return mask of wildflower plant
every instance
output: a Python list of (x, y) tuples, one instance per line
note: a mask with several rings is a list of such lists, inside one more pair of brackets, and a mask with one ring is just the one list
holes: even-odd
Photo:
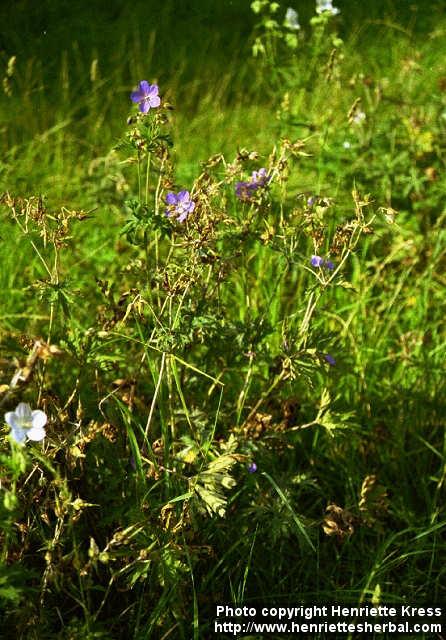
[[(248, 307), (242, 308), (242, 323), (239, 309), (235, 303), (223, 308), (219, 301), (222, 294), (239, 298), (246, 271), (242, 266), (246, 243), (256, 243), (262, 248), (255, 260), (256, 270), (262, 271), (266, 260), (277, 265), (279, 279), (287, 279), (287, 273), (293, 271), (308, 240), (318, 247), (330, 241), (316, 235), (314, 225), (320, 217), (318, 233), (326, 232), (321, 218), (323, 198), (314, 198), (314, 205), (297, 210), (286, 202), (286, 189), (292, 167), (306, 155), (304, 142), (283, 139), (273, 148), (263, 167), (252, 167), (259, 155), (242, 149), (230, 163), (222, 156), (210, 157), (189, 189), (177, 189), (173, 168), (163, 130), (169, 123), (162, 110), (142, 116), (130, 138), (135, 138), (142, 125), (146, 131), (156, 131), (155, 140), (149, 138), (143, 150), (136, 143), (137, 161), (142, 153), (155, 155), (150, 169), (156, 168), (156, 179), (153, 185), (150, 179), (154, 172), (146, 173), (145, 193), (134, 200), (133, 209), (143, 230), (137, 243), (133, 241), (135, 228), (124, 227), (125, 236), (139, 249), (140, 276), (132, 286), (139, 303), (128, 307), (119, 334), (136, 324), (140, 338), (152, 354), (150, 370), (156, 384), (144, 431), (145, 438), (155, 427), (165, 446), (177, 448), (179, 460), (195, 466), (200, 451), (206, 450), (207, 468), (193, 475), (188, 485), (188, 503), (193, 511), (224, 515), (227, 489), (234, 485), (229, 469), (239, 460), (254, 453), (250, 443), (235, 435), (229, 449), (218, 447), (195, 422), (186, 404), (188, 380), (194, 374), (196, 388), (223, 389), (224, 382), (217, 377), (219, 354), (233, 352), (233, 366), (238, 368), (243, 392), (233, 398), (235, 405), (236, 434), (240, 434), (252, 418), (253, 411), (245, 409), (260, 382), (260, 372), (270, 358), (263, 346), (267, 337), (277, 331), (267, 312), (256, 314)], [(273, 321), (293, 347), (284, 353), (277, 342), (275, 353), (281, 364), (268, 390), (257, 389), (261, 399), (254, 408), (298, 378), (298, 362), (306, 361), (305, 375), (311, 377), (321, 364), (311, 337), (311, 324), (316, 304), (326, 288), (335, 283), (342, 265), (348, 257), (347, 251), (336, 268), (330, 258), (319, 258), (324, 274), (316, 276), (321, 290), (314, 289), (299, 301), (304, 306), (303, 321), (283, 324), (279, 314)], [(167, 417), (156, 427), (156, 408), (163, 393), (172, 398), (177, 394), (182, 408), (175, 410), (172, 400)], [(234, 339), (242, 350), (249, 345), (249, 364), (242, 366), (243, 356), (233, 349)], [(156, 212), (163, 213), (165, 221), (174, 222), (169, 233), (164, 234)], [(281, 218), (275, 221), (273, 212), (277, 204), (279, 189), (282, 195)], [(235, 210), (229, 207), (229, 189), (236, 193)], [(192, 432), (184, 446), (186, 436), (179, 437), (185, 426)], [(252, 299), (253, 309), (263, 307), (264, 301)], [(212, 391), (207, 410), (215, 407)], [(134, 449), (132, 455), (138, 470), (138, 456)], [(106, 331), (118, 331), (116, 322)], [(187, 364), (194, 357), (201, 364)], [(305, 242), (301, 230), (309, 230)], [(248, 173), (249, 179), (238, 179)], [(213, 279), (218, 286), (210, 287)]]
[[(318, 1), (315, 6), (315, 14), (311, 19), (309, 25), (300, 25), (296, 11), (292, 6), (286, 9), (281, 23), (277, 17), (284, 11), (279, 3), (262, 0), (252, 3), (251, 7), (258, 20), (254, 34), (254, 42), (252, 46), (253, 57), (268, 75), (269, 81), (265, 90), (270, 92), (271, 98), (277, 106), (276, 118), (284, 125), (282, 129), (284, 136), (290, 125), (305, 123), (308, 106), (303, 102), (311, 102), (312, 90), (322, 71), (329, 80), (339, 75), (339, 63), (343, 56), (342, 49), (343, 43), (337, 32), (337, 16), (341, 11), (330, 2)], [(289, 95), (300, 96), (291, 100)], [(307, 60), (306, 64), (302, 66), (302, 60)]]
[[(253, 56), (260, 59), (268, 70), (275, 82), (280, 80), (280, 69), (278, 74), (274, 71), (275, 67), (282, 67), (286, 58), (298, 48), (300, 26), (297, 13), (292, 7), (288, 7), (284, 14), (280, 3), (267, 0), (255, 0), (251, 4), (251, 9), (258, 17), (255, 33), (255, 37), (252, 47)], [(280, 21), (280, 13), (283, 17)]]

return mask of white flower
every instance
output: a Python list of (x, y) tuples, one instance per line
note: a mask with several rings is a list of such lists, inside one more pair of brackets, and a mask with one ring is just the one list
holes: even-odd
[(366, 114), (362, 111), (358, 111), (354, 116), (352, 120), (353, 122), (354, 123), (358, 125), (362, 123), (366, 118)]
[(343, 143), (343, 148), (346, 149), (350, 149), (351, 147), (351, 143), (349, 141), (345, 140)]
[(296, 30), (296, 31), (300, 29), (300, 25), (298, 19), (298, 14), (293, 8), (289, 7), (286, 12), (285, 18), (284, 25), (291, 30)]
[(38, 441), (42, 440), (46, 434), (44, 426), (47, 422), (47, 416), (43, 411), (39, 410), (32, 411), (28, 404), (23, 402), (18, 404), (16, 410), (12, 412), (7, 412), (4, 417), (6, 422), (11, 427), (11, 435), (14, 440), (19, 443), (23, 443), (27, 437), (29, 440)]
[(330, 12), (332, 15), (336, 15), (340, 13), (340, 10), (332, 5), (332, 0), (316, 0), (316, 13), (320, 14), (326, 11)]

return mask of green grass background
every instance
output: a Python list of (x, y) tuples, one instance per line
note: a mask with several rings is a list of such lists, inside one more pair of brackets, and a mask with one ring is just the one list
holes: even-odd
[[(20, 565), (26, 577), (4, 573), (27, 602), (6, 594), (0, 637), (59, 638), (175, 638), (208, 637), (215, 602), (371, 601), (372, 595), (383, 602), (442, 603), (445, 599), (445, 341), (444, 135), (446, 123), (444, 2), (341, 2), (338, 34), (345, 40), (339, 82), (327, 83), (322, 72), (300, 91), (299, 80), (306, 72), (308, 60), (298, 54), (283, 83), (298, 105), (297, 125), (280, 125), (275, 114), (283, 96), (280, 84), (250, 53), (255, 19), (247, 2), (50, 2), (4, 2), (0, 8), (0, 52), (4, 70), (11, 55), (18, 57), (9, 95), (0, 95), (0, 191), (20, 195), (43, 194), (54, 210), (62, 206), (93, 211), (93, 219), (80, 225), (64, 261), (64, 275), (89, 304), (77, 304), (74, 323), (82, 334), (94, 320), (93, 308), (98, 304), (95, 278), (120, 282), (117, 255), (129, 256), (119, 235), (125, 218), (123, 201), (137, 189), (133, 170), (111, 151), (124, 130), (130, 109), (129, 93), (141, 78), (158, 82), (163, 96), (175, 106), (171, 124), (177, 184), (189, 185), (200, 171), (200, 162), (220, 151), (231, 159), (240, 147), (258, 150), (265, 158), (280, 134), (308, 138), (312, 159), (300, 163), (288, 187), (294, 194), (305, 191), (334, 197), (343, 213), (351, 209), (352, 187), (371, 194), (376, 204), (398, 210), (396, 226), (381, 226), (359, 247), (347, 271), (355, 293), (335, 290), (324, 302), (314, 322), (321, 334), (334, 336), (337, 365), (326, 382), (321, 375), (310, 390), (297, 386), (293, 393), (302, 393), (303, 417), (310, 419), (322, 387), (328, 384), (339, 413), (355, 412), (351, 433), (333, 438), (317, 429), (304, 432), (281, 453), (264, 450), (258, 464), (283, 490), (280, 495), (261, 473), (244, 478), (232, 494), (225, 519), (212, 518), (176, 539), (158, 543), (152, 573), (136, 582), (114, 622), (115, 591), (98, 618), (94, 616), (109, 578), (102, 567), (84, 585), (81, 578), (70, 594), (53, 586), (48, 607), (59, 607), (62, 620), (38, 607), (38, 573), (43, 569), (42, 549), (33, 545)], [(5, 212), (0, 233), (0, 305), (1, 357), (8, 362), (25, 353), (18, 337), (45, 335), (49, 312), (29, 285), (45, 276), (42, 265)], [(323, 534), (320, 525), (327, 503), (356, 508), (363, 478), (373, 473), (388, 492), (390, 507), (371, 527), (360, 527), (343, 543)], [(253, 258), (252, 280), (227, 293), (227, 301), (247, 323), (250, 313), (242, 299), (252, 285), (252, 303), (261, 313), (272, 293), (267, 251)], [(303, 276), (282, 284), (274, 304), (263, 314), (273, 323), (306, 290)], [(347, 113), (358, 94), (369, 119), (362, 134), (347, 124)], [(102, 544), (119, 519), (119, 506), (112, 501), (103, 507)], [(315, 552), (310, 550), (296, 527), (296, 518), (311, 529)], [(296, 6), (307, 34), (313, 3), (303, 2)], [(74, 554), (86, 548), (92, 530), (86, 522), (82, 539), (73, 541)], [(7, 547), (18, 543), (3, 539), (5, 566), (12, 567)], [(175, 497), (176, 486), (165, 483), (164, 502)], [(385, 98), (376, 107), (374, 87), (383, 85)], [(82, 490), (93, 499), (94, 489), (86, 484)], [(3, 368), (1, 383), (8, 383), (8, 367)], [(234, 372), (233, 385), (240, 385), (239, 372)], [(435, 180), (428, 179), (429, 168), (435, 168)], [(56, 331), (63, 336), (63, 318)], [(10, 635), (14, 619), (19, 630)], [(140, 516), (123, 516), (130, 523)]]

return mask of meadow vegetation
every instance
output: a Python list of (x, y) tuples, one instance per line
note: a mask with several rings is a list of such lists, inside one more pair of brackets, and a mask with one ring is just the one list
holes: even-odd
[[(172, 1), (147, 16), (138, 2), (133, 12), (113, 15), (113, 4), (102, 5), (107, 43), (95, 38), (87, 2), (68, 14), (66, 23), (37, 15), (26, 1), (8, 16), (13, 27), (2, 47), (0, 194), (0, 405), (6, 417), (0, 433), (0, 637), (30, 639), (211, 638), (216, 604), (385, 603), (433, 604), (445, 601), (445, 264), (446, 22), (434, 2), (428, 17), (420, 8), (376, 3), (373, 16), (339, 1), (340, 12), (315, 12), (313, 2), (299, 9), (299, 26), (286, 16), (287, 5), (261, 0), (240, 2), (182, 12)], [(20, 402), (47, 415), (44, 439), (22, 430)], [(41, 413), (26, 418), (39, 435)], [(175, 23), (184, 19), (184, 32), (175, 41)]]

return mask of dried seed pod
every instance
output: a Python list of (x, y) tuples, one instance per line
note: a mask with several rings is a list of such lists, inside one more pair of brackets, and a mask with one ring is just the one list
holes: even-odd
[(322, 525), (324, 533), (329, 536), (336, 536), (341, 542), (348, 536), (352, 535), (354, 531), (354, 516), (347, 510), (340, 507), (335, 504), (329, 504), (326, 509), (326, 513)]

